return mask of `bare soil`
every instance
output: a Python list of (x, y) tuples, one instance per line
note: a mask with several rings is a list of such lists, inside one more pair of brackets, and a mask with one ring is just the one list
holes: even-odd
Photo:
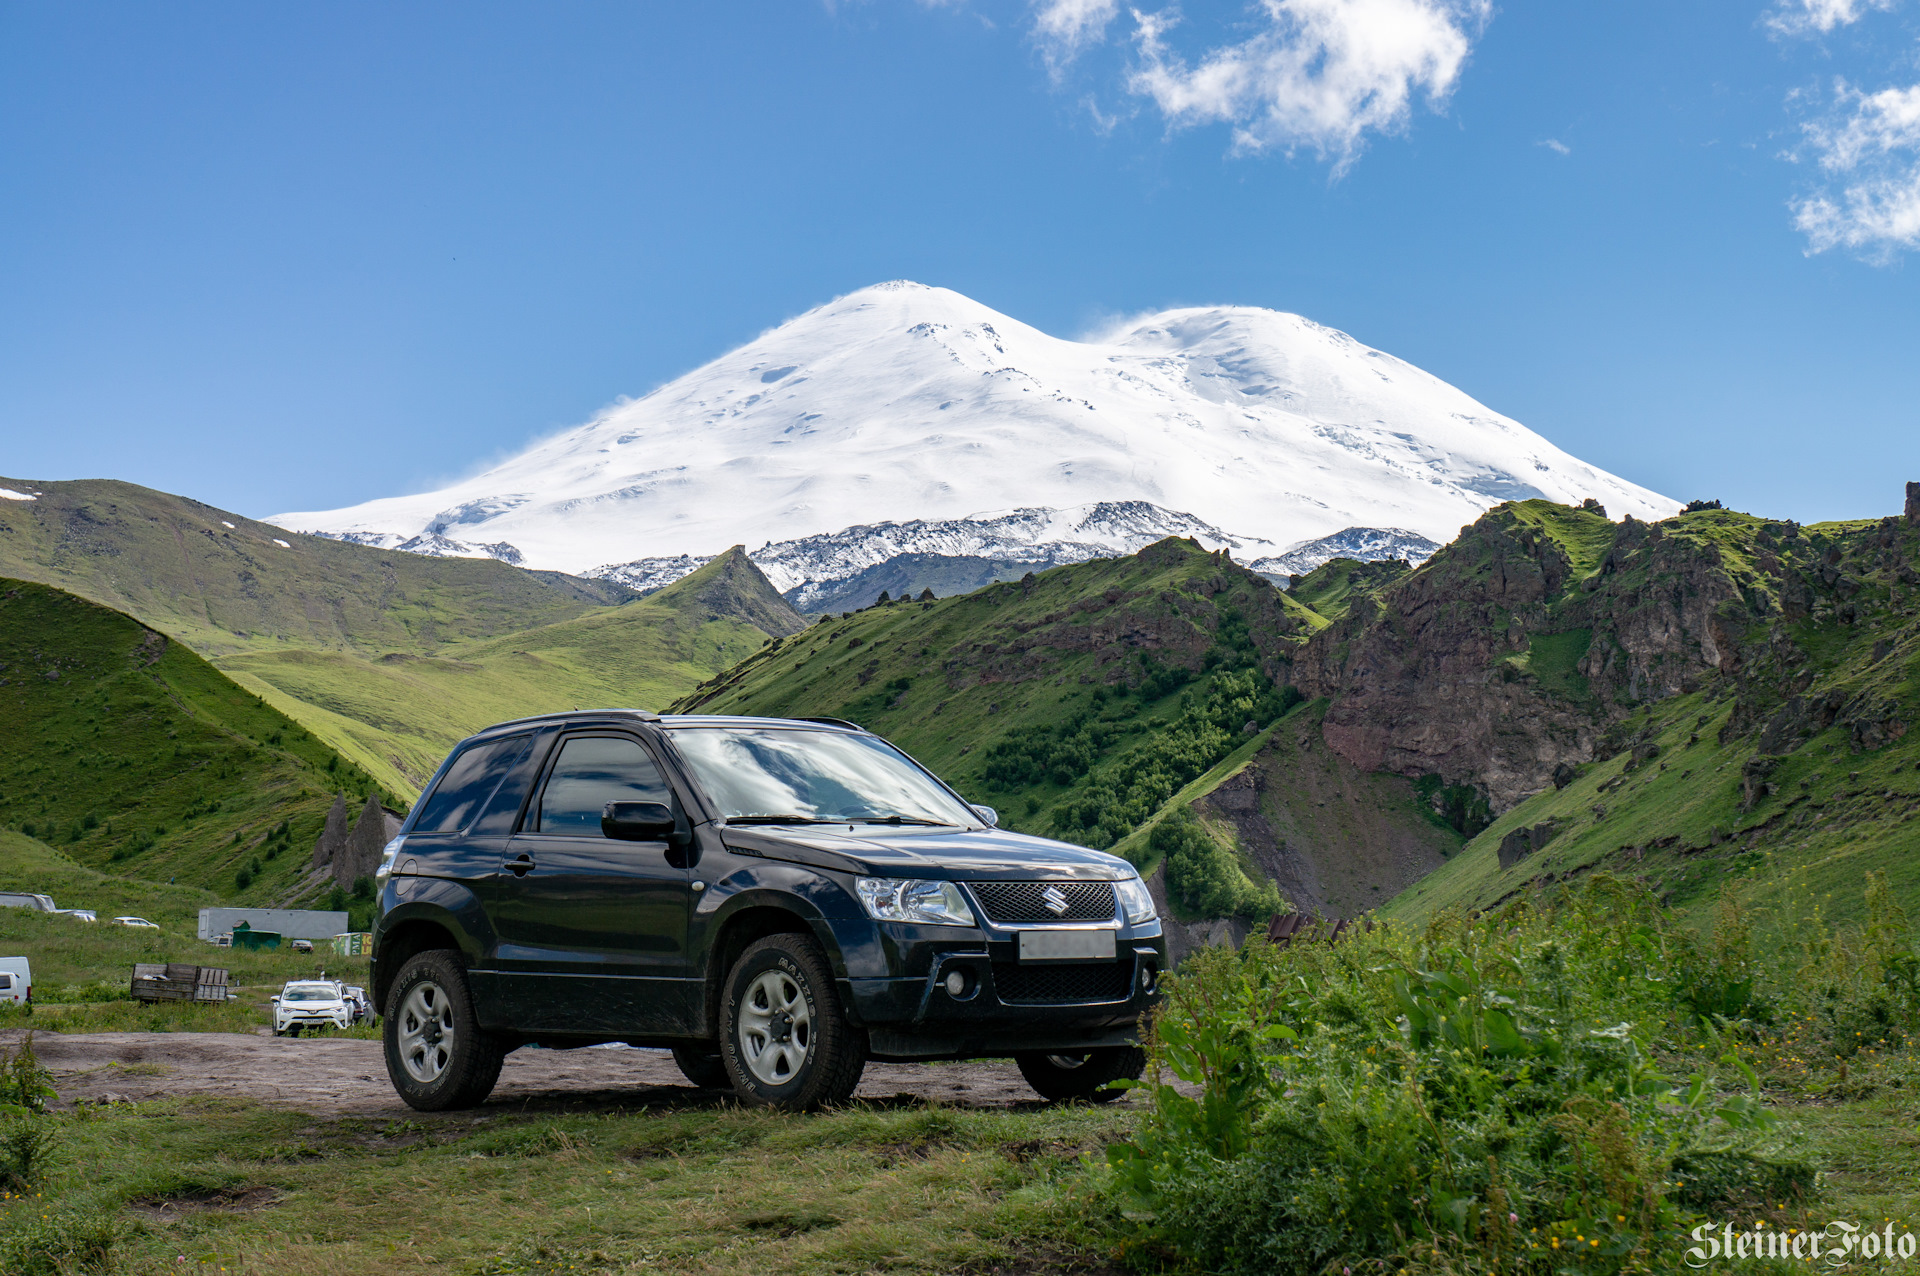
[[(61, 1105), (190, 1097), (241, 1098), (286, 1105), (317, 1116), (422, 1117), (400, 1102), (388, 1081), (380, 1041), (345, 1038), (276, 1038), (269, 1035), (206, 1033), (130, 1033), (68, 1034), (36, 1031), (33, 1048), (53, 1076)], [(523, 1049), (510, 1054), (485, 1111), (557, 1111), (644, 1107), (697, 1107), (724, 1101), (725, 1093), (695, 1088), (683, 1078), (668, 1052), (620, 1047), (567, 1050)], [(1038, 1106), (1040, 1102), (1009, 1060), (937, 1064), (868, 1063), (855, 1098), (872, 1103), (939, 1102), (984, 1109)], [(0, 1031), (0, 1049), (15, 1049), (26, 1030)]]

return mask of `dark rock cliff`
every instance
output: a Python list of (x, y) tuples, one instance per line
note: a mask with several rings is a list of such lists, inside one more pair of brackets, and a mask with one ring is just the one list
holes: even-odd
[(1356, 595), (1347, 614), (1311, 638), (1294, 660), (1294, 680), (1306, 695), (1331, 698), (1323, 729), (1326, 742), (1357, 767), (1473, 787), (1497, 813), (1554, 784), (1556, 773), (1632, 744), (1615, 727), (1639, 705), (1708, 688), (1739, 697), (1727, 733), (1755, 732), (1758, 752), (1776, 754), (1836, 722), (1849, 728), (1855, 748), (1879, 748), (1908, 729), (1896, 699), (1867, 687), (1815, 689), (1813, 670), (1795, 635), (1800, 624), (1855, 626), (1879, 614), (1920, 583), (1910, 525), (1920, 486), (1908, 485), (1909, 518), (1808, 529), (1709, 508), (1653, 524), (1533, 501), (1496, 506), (1420, 569), (1369, 594)]

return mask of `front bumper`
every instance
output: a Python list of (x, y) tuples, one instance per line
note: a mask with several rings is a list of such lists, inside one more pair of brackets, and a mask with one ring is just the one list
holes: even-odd
[[(1158, 981), (1166, 966), (1165, 942), (1157, 922), (1118, 930), (1112, 961), (1020, 962), (1016, 927), (972, 929), (879, 924), (890, 974), (863, 974), (851, 969), (841, 984), (843, 1000), (853, 1017), (869, 1031), (871, 1057), (888, 1060), (982, 1057), (1034, 1050), (1064, 1051), (1136, 1043), (1138, 1019), (1158, 1001)], [(959, 992), (949, 989), (949, 977), (958, 974)]]

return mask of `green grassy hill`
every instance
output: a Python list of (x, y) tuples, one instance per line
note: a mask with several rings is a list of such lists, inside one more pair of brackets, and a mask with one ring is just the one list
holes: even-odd
[(1355, 596), (1369, 596), (1407, 574), (1410, 569), (1403, 560), (1363, 563), (1353, 559), (1335, 558), (1298, 579), (1287, 592), (1291, 598), (1327, 621), (1337, 620), (1345, 616)]
[(336, 790), (364, 798), (374, 781), (296, 723), (176, 642), (120, 613), (38, 583), (0, 580), (0, 748), (0, 824), (59, 849), (79, 865), (156, 882), (174, 881), (212, 891), (223, 899), (261, 904), (283, 896), (298, 882)]
[(393, 651), (374, 658), (340, 650), (301, 650), (228, 655), (217, 661), (223, 671), (343, 750), (391, 791), (411, 799), (455, 741), (493, 722), (557, 710), (611, 706), (657, 708), (718, 672), (746, 659), (772, 636), (785, 636), (805, 629), (806, 622), (781, 599), (738, 546), (689, 576), (639, 600), (497, 638), (448, 645), (432, 656)]
[(35, 484), (0, 478), (0, 485), (38, 493), (37, 500), (0, 502), (0, 575), (41, 582), (122, 612), (219, 663), (230, 676), (330, 745), (402, 801), (412, 798), (455, 740), (496, 720), (560, 708), (607, 704), (658, 705), (750, 654), (767, 636), (794, 632), (805, 624), (736, 549), (674, 587), (645, 598), (618, 584), (519, 569), (493, 560), (427, 558), (295, 534), (185, 498), (108, 480)]
[(845, 717), (886, 735), (975, 799), (998, 807), (1007, 826), (1100, 846), (1112, 845), (1160, 806), (1166, 797), (1280, 715), (1288, 651), (1312, 629), (1306, 614), (1263, 578), (1186, 540), (1169, 539), (1131, 556), (1062, 567), (953, 598), (877, 605), (776, 642), (676, 704), (678, 711)]
[(394, 651), (428, 655), (447, 644), (491, 637), (584, 615), (636, 596), (620, 585), (510, 567), (494, 560), (428, 558), (300, 535), (186, 498), (111, 480), (87, 480), (38, 484), (0, 477), (0, 486), (39, 493), (34, 501), (0, 501), (0, 576), (47, 583), (128, 614), (206, 655), (293, 648), (349, 651), (376, 657)]

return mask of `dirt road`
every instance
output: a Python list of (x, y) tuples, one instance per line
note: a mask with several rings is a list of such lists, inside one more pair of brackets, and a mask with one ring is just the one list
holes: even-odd
[[(66, 1034), (38, 1032), (34, 1049), (53, 1075), (61, 1107), (116, 1098), (131, 1101), (184, 1096), (232, 1096), (285, 1105), (316, 1115), (419, 1117), (398, 1100), (387, 1079), (379, 1041), (336, 1038), (294, 1038), (218, 1033), (140, 1033)], [(696, 1089), (683, 1078), (667, 1052), (619, 1047), (564, 1051), (523, 1049), (509, 1056), (487, 1109), (556, 1111), (614, 1107), (695, 1106), (716, 1101), (720, 1095)], [(868, 1064), (856, 1098), (874, 1101), (914, 1098), (988, 1109), (1038, 1103), (1011, 1062), (925, 1065)], [(14, 1049), (24, 1030), (0, 1031), (0, 1048)]]

